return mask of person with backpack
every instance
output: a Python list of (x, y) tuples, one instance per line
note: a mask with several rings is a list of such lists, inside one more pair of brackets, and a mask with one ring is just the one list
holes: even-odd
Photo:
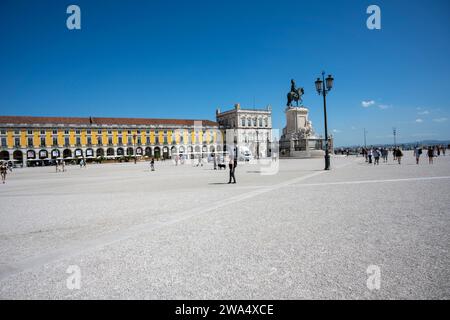
[(374, 161), (374, 165), (379, 165), (379, 163), (380, 155), (381, 155), (379, 150), (378, 148), (374, 150), (373, 153)]
[(417, 145), (414, 149), (414, 155), (416, 159), (416, 164), (419, 165), (420, 157), (420, 156), (422, 153), (422, 148), (419, 148)]

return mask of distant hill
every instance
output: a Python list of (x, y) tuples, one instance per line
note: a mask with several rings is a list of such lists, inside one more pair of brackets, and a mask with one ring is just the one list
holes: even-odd
[[(420, 141), (411, 142), (403, 143), (397, 143), (397, 145), (402, 147), (405, 148), (412, 148), (417, 145), (417, 144), (421, 146), (438, 145), (443, 145), (447, 146), (450, 145), (450, 140), (424, 140)], [(389, 144), (367, 144), (368, 148), (369, 146), (378, 147), (392, 147), (395, 145), (391, 143), (387, 143)], [(335, 147), (335, 149), (344, 148), (356, 148), (364, 146), (362, 145), (354, 145), (350, 146), (341, 146)]]

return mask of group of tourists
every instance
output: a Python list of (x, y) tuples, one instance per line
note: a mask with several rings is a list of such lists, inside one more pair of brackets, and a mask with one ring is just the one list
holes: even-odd
[(422, 149), (421, 147), (417, 146), (414, 149), (414, 155), (416, 160), (416, 164), (419, 164), (420, 160), (420, 157), (425, 151), (428, 158), (428, 162), (429, 164), (433, 164), (434, 157), (438, 157), (442, 154), (444, 157), (445, 155), (445, 147), (441, 146), (430, 146), (427, 148)]
[(56, 160), (55, 165), (56, 172), (61, 172), (59, 171), (65, 172), (65, 161), (63, 160)]
[[(380, 159), (380, 157), (383, 161), (383, 163), (387, 163), (388, 161), (389, 150), (386, 148), (362, 148), (362, 153), (365, 158), (367, 163), (377, 165), (379, 165)], [(394, 160), (398, 159), (399, 165), (401, 162), (401, 158), (403, 155), (402, 151), (398, 148), (394, 148), (393, 151)]]
[[(381, 158), (385, 164), (388, 162), (388, 157), (390, 150), (386, 148), (382, 147), (374, 147), (372, 148), (362, 148), (362, 153), (365, 158), (367, 163), (370, 164), (379, 165), (380, 159)], [(425, 147), (415, 146), (413, 152), (414, 156), (416, 160), (416, 164), (419, 164), (421, 155), (425, 152), (428, 159), (429, 164), (433, 164), (433, 159), (441, 155), (445, 155), (446, 148), (442, 146), (433, 146)], [(401, 161), (404, 155), (402, 149), (399, 147), (393, 147), (392, 152), (393, 160), (398, 162), (398, 164), (401, 164)]]

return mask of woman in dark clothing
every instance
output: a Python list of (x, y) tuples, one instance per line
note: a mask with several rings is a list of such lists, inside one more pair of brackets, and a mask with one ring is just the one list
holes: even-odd
[[(235, 184), (236, 183), (235, 174), (235, 170), (237, 163), (232, 157), (229, 162), (229, 180), (228, 184), (233, 183)], [(233, 179), (233, 182), (230, 181)]]
[(429, 160), (429, 164), (433, 164), (433, 155), (434, 157), (433, 149), (430, 147), (428, 147), (427, 155), (428, 155)]

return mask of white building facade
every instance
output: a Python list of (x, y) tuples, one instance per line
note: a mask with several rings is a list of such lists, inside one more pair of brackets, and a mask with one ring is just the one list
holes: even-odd
[[(234, 142), (238, 145), (239, 154), (247, 150), (248, 150), (254, 158), (261, 158), (270, 157), (272, 153), (271, 146), (273, 141), (272, 126), (272, 113), (270, 105), (264, 109), (242, 109), (239, 104), (236, 104), (233, 109), (223, 112), (219, 109), (216, 110), (216, 121), (219, 125), (220, 129), (233, 132)], [(225, 139), (228, 139), (229, 134), (225, 134)], [(231, 144), (231, 141), (226, 141), (225, 144)]]

